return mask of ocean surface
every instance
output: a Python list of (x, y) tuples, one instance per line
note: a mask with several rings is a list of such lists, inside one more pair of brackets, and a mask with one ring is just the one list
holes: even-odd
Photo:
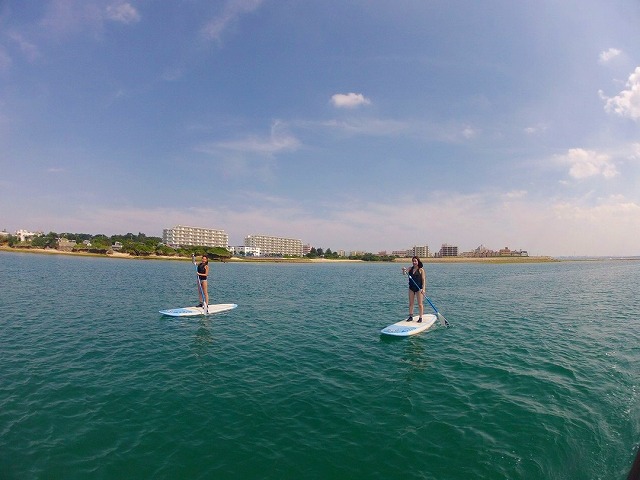
[(437, 326), (418, 336), (403, 339), (382, 337), (379, 330), (407, 314), (407, 282), (398, 264), (376, 263), (258, 264), (212, 263), (209, 287), (212, 303), (237, 303), (239, 308), (219, 315), (186, 319), (163, 317), (157, 311), (197, 303), (195, 269), (190, 262), (116, 259), (0, 252), (0, 479), (488, 479), (625, 479), (640, 441), (640, 261), (591, 261), (526, 264), (426, 264), (429, 297), (451, 323), (451, 328)]

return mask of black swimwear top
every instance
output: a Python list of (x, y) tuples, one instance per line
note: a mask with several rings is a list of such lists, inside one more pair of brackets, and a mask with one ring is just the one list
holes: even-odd
[[(197, 267), (197, 272), (200, 274), (205, 274), (206, 272), (206, 265), (208, 265), (208, 263), (200, 262)], [(208, 276), (204, 275), (199, 275), (200, 280), (206, 280)]]
[(421, 290), (423, 286), (422, 283), (422, 276), (420, 272), (420, 268), (416, 268), (414, 272), (414, 267), (413, 267), (407, 271), (409, 278), (409, 287), (414, 291)]

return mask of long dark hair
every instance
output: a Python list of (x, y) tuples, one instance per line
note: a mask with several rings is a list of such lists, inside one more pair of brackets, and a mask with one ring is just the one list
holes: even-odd
[(420, 259), (419, 257), (415, 256), (412, 257), (412, 262), (414, 258), (415, 259), (418, 261), (418, 266), (419, 268), (423, 268), (423, 264)]

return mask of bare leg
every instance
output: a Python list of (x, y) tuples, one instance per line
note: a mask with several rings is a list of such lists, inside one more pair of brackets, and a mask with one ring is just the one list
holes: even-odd
[(409, 291), (409, 316), (411, 316), (413, 315), (414, 305), (414, 293), (410, 288)]
[(201, 283), (203, 293), (204, 291), (205, 301), (206, 305), (209, 305), (209, 298), (207, 284), (207, 280), (202, 280)]

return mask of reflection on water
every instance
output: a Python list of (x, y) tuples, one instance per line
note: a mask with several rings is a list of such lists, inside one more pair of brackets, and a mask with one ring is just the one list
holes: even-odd
[(424, 340), (419, 338), (408, 338), (406, 344), (403, 357), (402, 355), (402, 362), (410, 367), (406, 372), (406, 379), (411, 382), (417, 374), (426, 370), (430, 363), (430, 359), (426, 349)]
[(213, 332), (212, 320), (206, 317), (199, 318), (199, 324), (194, 336), (193, 347), (192, 347), (196, 357), (200, 358), (204, 357), (208, 354), (214, 339)]

